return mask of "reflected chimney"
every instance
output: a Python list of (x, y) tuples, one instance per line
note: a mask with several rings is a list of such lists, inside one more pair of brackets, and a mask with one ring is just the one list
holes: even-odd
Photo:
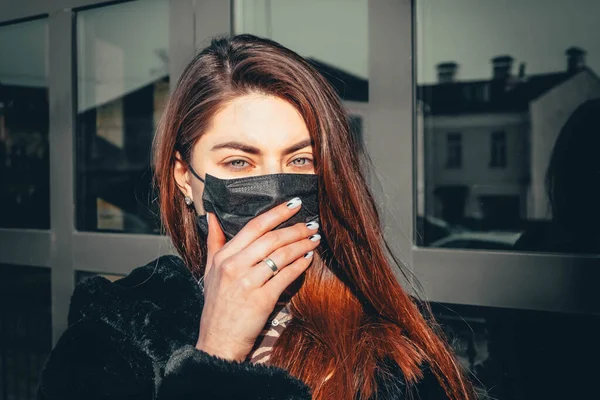
[(581, 70), (585, 67), (585, 59), (586, 51), (580, 48), (576, 47), (571, 47), (564, 52), (567, 56), (567, 71), (570, 73), (574, 73)]
[(458, 69), (458, 64), (455, 62), (445, 62), (437, 65), (438, 79), (438, 83), (452, 83), (455, 79), (456, 73)]
[(519, 64), (519, 69), (518, 76), (520, 80), (521, 80), (525, 79), (526, 73), (526, 63), (523, 62)]
[(504, 80), (508, 78), (512, 75), (512, 67), (514, 59), (508, 55), (503, 55), (495, 57), (491, 60), (493, 67), (493, 79), (498, 80)]

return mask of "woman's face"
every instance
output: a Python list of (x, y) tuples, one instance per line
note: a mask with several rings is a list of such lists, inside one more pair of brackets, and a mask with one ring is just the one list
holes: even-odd
[[(230, 102), (215, 115), (211, 125), (194, 146), (191, 161), (193, 168), (203, 179), (207, 173), (218, 178), (228, 179), (279, 173), (296, 173), (315, 174), (314, 163), (310, 135), (302, 117), (292, 105), (277, 97), (258, 94), (252, 94), (239, 97)], [(204, 213), (201, 202), (204, 184), (193, 175), (184, 163), (177, 161), (174, 173), (177, 182), (184, 195), (191, 197), (198, 213)]]

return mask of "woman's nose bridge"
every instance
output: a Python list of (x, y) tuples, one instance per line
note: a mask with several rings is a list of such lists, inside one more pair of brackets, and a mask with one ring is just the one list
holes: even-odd
[(283, 173), (284, 171), (283, 167), (282, 165), (278, 163), (279, 164), (272, 164), (265, 166), (264, 174), (274, 174)]
[(271, 155), (266, 155), (263, 160), (264, 170), (264, 174), (275, 174), (284, 172), (284, 166), (279, 156)]

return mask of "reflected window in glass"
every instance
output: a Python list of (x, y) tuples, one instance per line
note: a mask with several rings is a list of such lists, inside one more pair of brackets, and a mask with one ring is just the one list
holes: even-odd
[[(600, 3), (586, 0), (548, 2), (543, 0), (513, 1), (510, 8), (501, 3), (472, 0), (417, 0), (416, 5), (416, 51), (417, 143), (424, 143), (418, 149), (417, 159), (425, 160), (417, 173), (419, 214), (417, 218), (418, 245), (441, 244), (440, 239), (466, 230), (475, 235), (497, 236), (499, 245), (489, 240), (459, 242), (474, 248), (489, 242), (487, 249), (590, 254), (600, 254), (600, 214), (599, 157), (595, 153), (600, 146), (600, 77), (600, 35), (594, 35), (600, 25)], [(440, 220), (448, 225), (439, 230), (430, 221)]]
[(492, 132), (491, 141), (491, 146), (490, 167), (495, 168), (505, 168), (507, 163), (506, 144), (506, 133), (503, 131)]
[(21, 228), (50, 229), (49, 184), (49, 147), (48, 136), (49, 126), (47, 34), (47, 20), (44, 19), (0, 27), (0, 199), (0, 228)]
[(454, 169), (461, 168), (462, 164), (462, 135), (459, 133), (447, 133), (447, 142), (446, 147), (447, 151), (446, 166), (450, 169)]
[(83, 11), (77, 14), (78, 116), (77, 122), (78, 138), (77, 167), (77, 225), (80, 230), (140, 233), (159, 233), (159, 222), (151, 184), (152, 174), (150, 163), (151, 143), (169, 93), (168, 58), (169, 26), (169, 2), (158, 0), (132, 2)]

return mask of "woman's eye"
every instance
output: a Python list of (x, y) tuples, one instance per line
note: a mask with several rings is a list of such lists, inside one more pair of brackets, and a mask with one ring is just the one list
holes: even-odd
[(308, 158), (304, 157), (303, 158), (299, 158), (295, 159), (291, 162), (294, 166), (304, 166), (312, 162), (312, 160)]
[(244, 160), (231, 160), (233, 161), (229, 161), (227, 164), (234, 168), (238, 168), (240, 169), (248, 167), (248, 162)]

